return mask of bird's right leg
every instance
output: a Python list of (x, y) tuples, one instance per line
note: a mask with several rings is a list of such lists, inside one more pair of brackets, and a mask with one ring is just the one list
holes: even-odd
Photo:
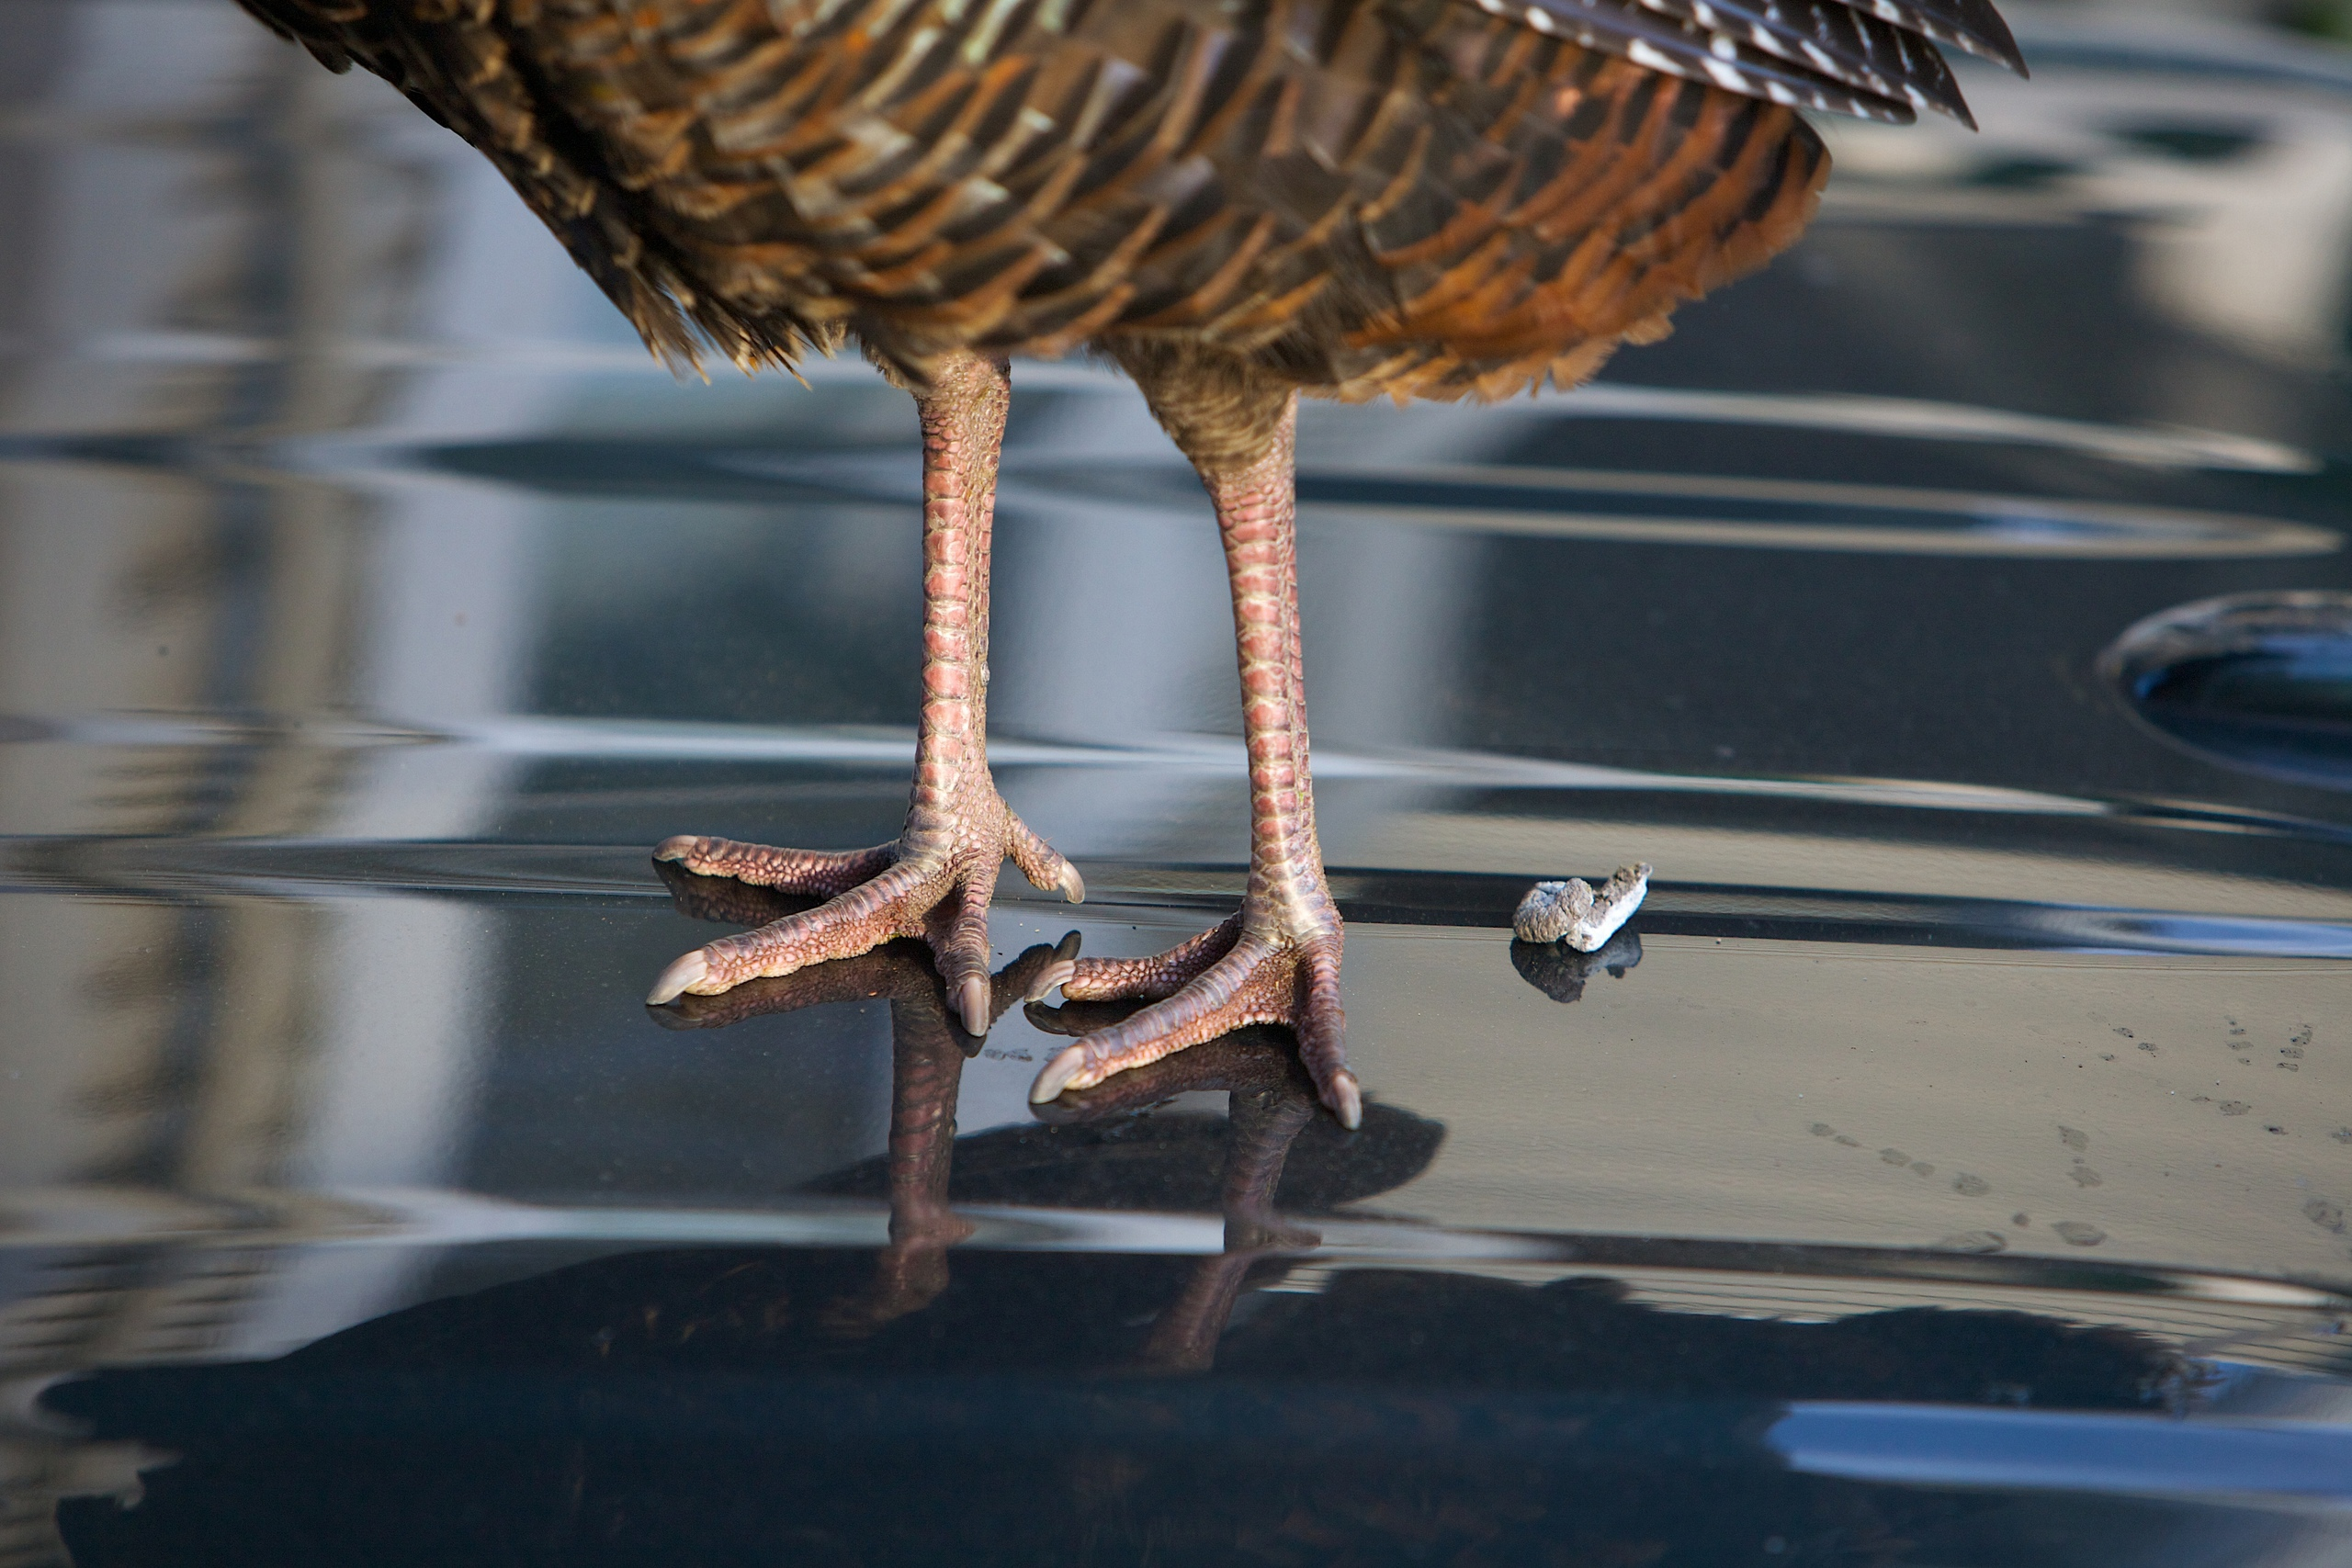
[(786, 976), (823, 961), (864, 953), (899, 936), (928, 941), (953, 1005), (971, 1033), (983, 1033), (993, 1014), (987, 914), (999, 869), (1009, 857), (1035, 886), (1083, 899), (1078, 871), (1009, 811), (994, 786), (986, 754), (989, 561), (997, 463), (1010, 395), (1005, 362), (961, 353), (939, 364), (930, 390), (919, 398), (924, 443), (923, 695), (912, 796), (904, 829), (894, 841), (852, 852), (809, 852), (682, 834), (661, 844), (654, 857), (703, 875), (722, 876), (828, 900), (820, 906), (685, 953), (664, 971), (647, 999), (656, 1006), (685, 994), (716, 995), (752, 978)]

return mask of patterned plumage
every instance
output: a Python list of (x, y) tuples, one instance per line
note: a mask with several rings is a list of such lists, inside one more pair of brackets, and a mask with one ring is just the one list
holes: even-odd
[(1675, 305), (1758, 265), (1802, 231), (1827, 169), (1826, 153), (1792, 106), (1905, 119), (1920, 106), (1966, 117), (1938, 42), (2018, 62), (2007, 30), (1981, 0), (243, 0), (331, 65), (375, 70), (490, 156), (657, 350), (674, 363), (694, 361), (703, 339), (740, 365), (782, 364), (852, 335), (917, 386), (942, 352), (1060, 354), (1098, 338), (1176, 335), (1228, 349), (1311, 394), (1485, 397), (1589, 377), (1618, 342), (1660, 336)]

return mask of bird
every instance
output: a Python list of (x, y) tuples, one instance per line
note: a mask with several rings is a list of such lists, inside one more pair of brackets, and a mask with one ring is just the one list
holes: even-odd
[(1206, 489), (1228, 565), (1250, 784), (1250, 862), (1240, 907), (1220, 924), (1153, 958), (1064, 960), (1042, 976), (1071, 1000), (1146, 1004), (1054, 1055), (1031, 1089), (1038, 1104), (1248, 1025), (1286, 1025), (1323, 1103), (1348, 1128), (1363, 1120), (1363, 1087), (1347, 1063), (1340, 982), (1344, 933), (1316, 839), (1295, 550), (1294, 441), (1299, 399), (1489, 400), (1584, 383), (1619, 346), (1658, 341), (1677, 307), (1758, 267), (1799, 238), (1816, 209), (1830, 159), (1807, 111), (1907, 124), (1928, 110), (1975, 125), (1944, 51), (1959, 50), (2026, 73), (2014, 37), (1989, 0), (240, 0), (249, 12), (333, 69), (372, 71), (489, 158), (662, 360), (684, 372), (716, 357), (753, 372), (855, 346), (918, 404), (923, 455), (922, 700), (909, 812), (898, 839), (861, 851), (803, 851), (682, 833), (654, 850), (660, 863), (822, 901), (680, 956), (652, 986), (651, 1006), (922, 938), (967, 1031), (995, 1018), (987, 913), (1006, 859), (1040, 889), (1083, 900), (1083, 878), (999, 795), (987, 760), (989, 540), (1013, 359), (1090, 353), (1123, 369)]

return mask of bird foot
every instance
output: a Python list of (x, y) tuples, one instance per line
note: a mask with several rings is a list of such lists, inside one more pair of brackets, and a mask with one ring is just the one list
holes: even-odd
[(1359, 1081), (1344, 1062), (1344, 1021), (1337, 988), (1342, 941), (1336, 914), (1301, 922), (1306, 929), (1294, 934), (1246, 908), (1215, 929), (1152, 958), (1076, 961), (1060, 985), (1064, 997), (1075, 1002), (1146, 998), (1150, 1005), (1079, 1040), (1049, 1061), (1032, 1087), (1031, 1100), (1039, 1105), (1250, 1024), (1281, 1024), (1291, 1028), (1321, 1101), (1351, 1131), (1362, 1123), (1362, 1095)]
[[(648, 996), (649, 1005), (661, 1006), (683, 995), (716, 995), (752, 979), (786, 976), (826, 961), (865, 953), (896, 938), (922, 938), (933, 952), (952, 1008), (969, 1034), (983, 1035), (995, 1014), (987, 917), (999, 869), (1010, 858), (1034, 886), (1082, 902), (1085, 886), (1076, 869), (1017, 818), (989, 785), (984, 799), (961, 811), (918, 814), (899, 840), (865, 850), (841, 852), (794, 851), (708, 837), (675, 836), (656, 848), (654, 859), (691, 872), (825, 899), (815, 908), (785, 916), (751, 931), (720, 939), (683, 955), (665, 969)], [(1023, 991), (1043, 995), (1034, 980)]]

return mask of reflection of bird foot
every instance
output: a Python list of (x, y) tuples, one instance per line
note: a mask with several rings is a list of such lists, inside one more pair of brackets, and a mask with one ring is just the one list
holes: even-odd
[(1151, 1004), (1080, 1040), (1050, 1061), (1032, 1087), (1032, 1102), (1041, 1104), (1248, 1025), (1279, 1023), (1291, 1028), (1319, 1097), (1344, 1126), (1354, 1130), (1362, 1121), (1362, 1092), (1354, 1074), (1344, 1066), (1344, 1024), (1338, 987), (1341, 939), (1335, 915), (1326, 927), (1295, 938), (1281, 931), (1275, 920), (1251, 921), (1246, 908), (1216, 928), (1159, 955), (1144, 959), (1080, 960), (1060, 988), (1071, 1001), (1147, 999)]
[(1537, 943), (1565, 942), (1578, 953), (1592, 953), (1601, 948), (1640, 907), (1645, 896), (1652, 869), (1646, 863), (1620, 867), (1598, 891), (1581, 878), (1537, 884), (1521, 903), (1514, 918), (1514, 931), (1521, 941)]
[(972, 809), (919, 815), (899, 840), (859, 852), (822, 852), (783, 850), (720, 839), (678, 836), (657, 848), (654, 858), (694, 873), (824, 899), (818, 907), (785, 916), (750, 932), (720, 939), (679, 958), (657, 980), (647, 1000), (656, 1006), (685, 995), (718, 995), (751, 979), (786, 976), (829, 960), (863, 954), (895, 938), (920, 938), (930, 943), (953, 1006), (969, 1033), (983, 1034), (994, 1014), (987, 916), (1000, 866), (1009, 857), (1035, 887), (1059, 890), (1072, 902), (1083, 900), (1083, 883), (1075, 868), (1013, 816), (989, 786)]

